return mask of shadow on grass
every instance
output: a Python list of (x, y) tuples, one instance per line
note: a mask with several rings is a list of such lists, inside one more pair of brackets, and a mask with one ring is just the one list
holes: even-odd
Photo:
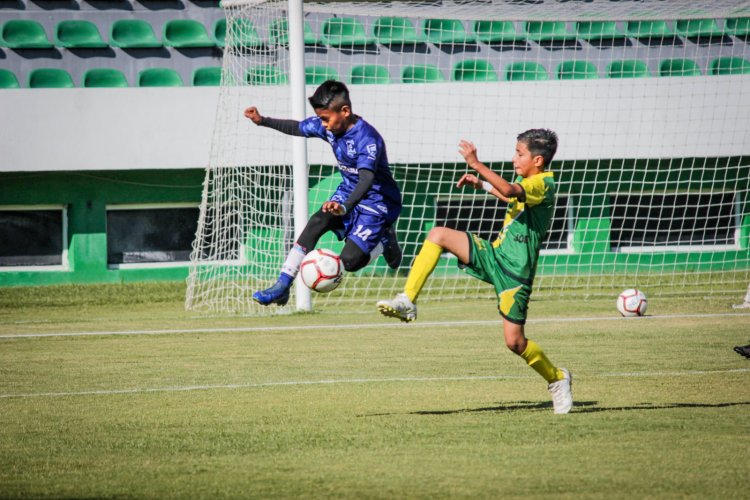
[[(659, 404), (643, 403), (632, 406), (599, 406), (597, 401), (575, 401), (572, 413), (590, 413), (624, 411), (659, 410), (681, 408), (721, 408), (744, 405), (750, 405), (750, 401), (721, 403), (669, 403)], [(469, 413), (490, 412), (535, 411), (548, 411), (553, 408), (550, 401), (542, 402), (520, 401), (488, 407), (441, 410), (423, 410), (406, 413), (413, 415), (445, 415)], [(379, 413), (375, 414), (360, 415), (365, 417), (395, 415), (398, 413)]]

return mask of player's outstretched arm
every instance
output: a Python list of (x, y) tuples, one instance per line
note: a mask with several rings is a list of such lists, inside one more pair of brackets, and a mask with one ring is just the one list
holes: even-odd
[(247, 108), (244, 112), (244, 116), (252, 121), (257, 125), (261, 124), (263, 120), (263, 117), (255, 106), (252, 106)]
[(510, 200), (501, 194), (490, 183), (484, 184), (488, 181), (482, 181), (480, 178), (473, 174), (464, 174), (459, 180), (456, 187), (459, 188), (466, 186), (472, 187), (476, 190), (483, 189), (492, 195), (504, 202), (508, 202)]
[(300, 122), (296, 120), (286, 119), (278, 119), (266, 117), (261, 115), (255, 106), (251, 106), (244, 111), (244, 116), (251, 120), (257, 125), (268, 127), (288, 135), (303, 137), (305, 136), (299, 129)]
[(472, 142), (465, 140), (461, 140), (459, 144), (459, 152), (464, 158), (468, 166), (474, 170), (488, 181), (499, 194), (506, 200), (509, 198), (518, 196), (523, 193), (523, 189), (519, 185), (510, 183), (494, 172), (484, 164), (478, 160), (476, 147)]

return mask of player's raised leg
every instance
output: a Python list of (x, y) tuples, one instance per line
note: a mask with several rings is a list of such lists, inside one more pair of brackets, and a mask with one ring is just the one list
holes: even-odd
[(443, 227), (436, 227), (431, 230), (428, 236), (413, 263), (406, 282), (404, 292), (397, 295), (394, 299), (378, 301), (377, 306), (381, 314), (408, 322), (415, 321), (417, 316), (416, 301), (428, 278), (434, 270), (441, 255), (446, 250), (459, 258), (463, 263), (467, 263), (469, 258), (469, 246), (467, 234), (463, 232)]

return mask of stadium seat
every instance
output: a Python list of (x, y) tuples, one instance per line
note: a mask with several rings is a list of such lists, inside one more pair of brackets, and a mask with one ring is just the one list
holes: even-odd
[(128, 49), (139, 48), (153, 48), (162, 47), (162, 43), (157, 38), (151, 25), (146, 21), (139, 19), (123, 19), (114, 22), (110, 28), (110, 44), (115, 47)]
[(750, 33), (750, 17), (745, 17), (743, 18), (729, 18), (725, 20), (725, 24), (724, 31), (727, 35), (734, 35), (740, 37), (747, 37)]
[(386, 84), (390, 83), (390, 76), (387, 68), (379, 65), (359, 65), (352, 68), (350, 74), (350, 82), (353, 84)]
[(626, 33), (627, 35), (642, 41), (656, 40), (673, 38), (674, 34), (665, 21), (657, 20), (650, 20), (648, 21), (628, 21), (626, 24)]
[(251, 85), (261, 86), (262, 85), (281, 85), (287, 83), (287, 75), (283, 73), (280, 69), (272, 65), (262, 65), (251, 68), (247, 73), (247, 83)]
[(607, 76), (610, 78), (632, 78), (647, 77), (651, 75), (646, 64), (644, 61), (631, 59), (632, 60), (620, 60), (611, 62), (607, 67)]
[(576, 31), (577, 37), (584, 40), (591, 41), (610, 39), (621, 39), (625, 37), (625, 35), (618, 27), (616, 22), (612, 21), (588, 21), (584, 22), (576, 22)]
[(525, 36), (521, 34), (517, 33), (513, 22), (509, 21), (489, 21), (481, 20), (479, 21), (474, 21), (472, 27), (473, 32), (477, 40), (488, 44), (497, 43), (513, 43), (525, 41)]
[(452, 71), (452, 78), (454, 81), (477, 82), (494, 82), (498, 81), (498, 76), (492, 64), (484, 60), (476, 60), (471, 59), (461, 61), (455, 64)]
[(116, 69), (106, 68), (97, 68), (88, 70), (84, 73), (82, 85), (85, 87), (93, 88), (114, 87), (120, 88), (129, 86), (125, 75), (120, 71)]
[(457, 19), (426, 19), (422, 21), (422, 30), (426, 37), (427, 41), (439, 45), (451, 45), (472, 43), (476, 41), (475, 37), (467, 32), (462, 21)]
[(677, 35), (687, 37), (722, 37), (724, 34), (723, 30), (719, 28), (717, 22), (713, 19), (690, 19), (686, 20), (677, 20), (675, 23), (675, 31)]
[(16, 76), (12, 71), (5, 69), (0, 69), (0, 89), (4, 89), (19, 88), (20, 86), (18, 80)]
[(306, 84), (313, 85), (318, 85), (328, 80), (339, 80), (336, 70), (332, 68), (324, 66), (310, 66), (305, 68)]
[(342, 48), (365, 47), (375, 41), (367, 36), (365, 28), (361, 21), (355, 18), (349, 17), (342, 17), (338, 18), (330, 18), (324, 21), (322, 29), (322, 42), (329, 47)]
[(209, 67), (204, 67), (196, 69), (193, 73), (192, 78), (192, 86), (219, 86), (221, 83), (221, 78), (222, 68), (219, 66), (213, 66)]
[(659, 68), (659, 76), (700, 76), (701, 72), (696, 62), (689, 59), (676, 58), (672, 59), (666, 59), (661, 62)]
[(48, 38), (44, 28), (39, 22), (32, 20), (13, 19), (6, 22), (3, 26), (0, 38), (4, 41), (5, 46), (12, 49), (48, 49), (54, 47)]
[(138, 72), (137, 85), (139, 87), (178, 87), (183, 86), (183, 80), (176, 70), (169, 68), (149, 68)]
[(750, 73), (750, 61), (740, 57), (720, 57), (711, 61), (709, 68), (709, 75), (721, 75), (746, 74)]
[(545, 68), (541, 64), (531, 61), (519, 61), (507, 65), (505, 69), (505, 79), (508, 81), (532, 81), (547, 80), (549, 77)]
[(525, 23), (525, 32), (528, 39), (538, 42), (562, 42), (571, 41), (576, 39), (576, 34), (568, 32), (566, 21), (531, 21)]
[(38, 68), (31, 71), (29, 75), (29, 88), (73, 88), (74, 84), (71, 75), (66, 71), (62, 69), (46, 68)]
[(580, 60), (571, 60), (569, 61), (564, 61), (557, 66), (556, 72), (556, 76), (559, 80), (582, 79), (594, 79), (598, 78), (598, 71), (596, 66), (593, 62)]
[[(235, 47), (250, 47), (255, 48), (263, 46), (264, 42), (258, 33), (252, 21), (243, 19), (237, 19), (235, 26), (235, 34), (236, 40)], [(226, 43), (226, 34), (227, 30), (226, 19), (221, 19), (216, 21), (213, 27), (213, 37), (217, 46), (224, 47)]]
[(380, 17), (374, 23), (372, 29), (372, 33), (375, 39), (380, 43), (384, 45), (405, 44), (413, 44), (425, 42), (425, 38), (419, 34), (410, 20), (402, 17)]
[[(285, 18), (279, 18), (272, 22), (269, 27), (269, 37), (272, 44), (287, 46), (289, 42), (288, 27), (288, 20)], [(304, 40), (304, 44), (310, 46), (319, 44), (318, 38), (313, 31), (308, 21), (305, 21), (303, 34)]]
[(441, 72), (435, 65), (411, 65), (403, 68), (401, 74), (401, 79), (402, 83), (423, 83), (438, 82), (445, 81)]
[(90, 21), (82, 20), (67, 20), (59, 22), (56, 26), (55, 33), (56, 45), (65, 48), (104, 48), (109, 46), (103, 39), (96, 25)]
[(205, 27), (201, 22), (190, 19), (177, 19), (166, 22), (163, 29), (163, 40), (165, 45), (178, 48), (189, 48), (212, 47), (217, 44), (208, 34)]

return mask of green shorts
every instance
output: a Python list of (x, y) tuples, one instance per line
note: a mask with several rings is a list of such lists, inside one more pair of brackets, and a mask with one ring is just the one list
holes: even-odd
[(498, 300), (498, 310), (502, 317), (513, 323), (523, 325), (526, 321), (529, 300), (531, 293), (531, 286), (520, 282), (506, 274), (501, 267), (495, 254), (496, 250), (490, 242), (470, 233), (466, 233), (468, 237), (470, 250), (469, 264), (464, 267), (467, 273), (494, 286)]

